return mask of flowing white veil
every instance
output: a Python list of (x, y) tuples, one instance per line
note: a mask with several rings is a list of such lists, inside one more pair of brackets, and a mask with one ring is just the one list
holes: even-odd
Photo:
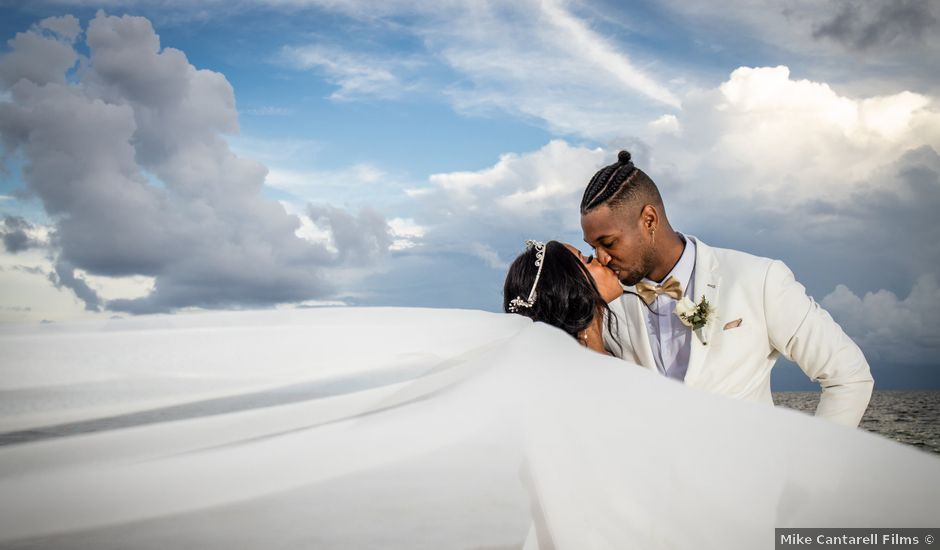
[(940, 460), (888, 440), (789, 411), (735, 401), (693, 390), (622, 361), (587, 351), (562, 332), (517, 316), (470, 311), (390, 309), (326, 309), (181, 315), (1, 329), (0, 353), (0, 548), (232, 548), (520, 548), (525, 540), (545, 548), (771, 548), (774, 527), (929, 526), (940, 506)]

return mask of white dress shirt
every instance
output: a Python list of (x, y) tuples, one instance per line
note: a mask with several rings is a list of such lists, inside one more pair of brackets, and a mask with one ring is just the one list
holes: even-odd
[[(655, 363), (660, 372), (666, 376), (680, 381), (684, 380), (689, 362), (692, 332), (673, 312), (677, 301), (664, 293), (656, 297), (646, 312), (646, 327), (650, 337), (650, 343)], [(693, 288), (696, 244), (679, 233), (685, 244), (682, 255), (670, 273), (661, 281), (654, 281), (644, 278), (643, 281), (654, 286), (662, 283), (671, 276), (678, 280), (685, 296), (694, 297)]]

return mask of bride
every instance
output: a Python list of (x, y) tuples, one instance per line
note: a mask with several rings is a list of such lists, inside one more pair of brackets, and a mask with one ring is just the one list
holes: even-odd
[(615, 273), (592, 256), (586, 257), (573, 245), (552, 240), (546, 243), (529, 240), (525, 251), (516, 258), (509, 268), (504, 285), (503, 310), (508, 313), (514, 313), (555, 326), (577, 339), (582, 345), (601, 353), (610, 353), (605, 349), (603, 331), (607, 330), (609, 339), (616, 343), (617, 323), (607, 304), (620, 297), (624, 291)]

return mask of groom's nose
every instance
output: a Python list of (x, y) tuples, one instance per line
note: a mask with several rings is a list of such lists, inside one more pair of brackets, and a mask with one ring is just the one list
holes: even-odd
[(602, 248), (596, 248), (595, 251), (596, 257), (601, 264), (605, 266), (608, 264), (611, 259), (610, 255)]

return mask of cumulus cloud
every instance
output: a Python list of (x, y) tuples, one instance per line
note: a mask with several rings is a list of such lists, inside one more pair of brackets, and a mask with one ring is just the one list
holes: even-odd
[(37, 28), (46, 29), (69, 41), (74, 41), (80, 34), (82, 30), (80, 22), (77, 17), (70, 15), (66, 15), (58, 17), (50, 17), (43, 20), (38, 23)]
[[(681, 135), (653, 135), (649, 142), (656, 155), (651, 160), (660, 168), (670, 170), (670, 175), (685, 181), (712, 179), (708, 174), (718, 172), (727, 179), (720, 184), (722, 192), (765, 197), (769, 205), (778, 204), (786, 208), (794, 201), (817, 197), (822, 185), (828, 197), (845, 197), (876, 169), (896, 159), (906, 151), (927, 144), (940, 149), (940, 114), (930, 97), (905, 91), (882, 97), (853, 98), (840, 95), (825, 83), (792, 78), (786, 66), (736, 69), (718, 88), (690, 92), (676, 123), (682, 128)], [(712, 192), (709, 188), (698, 186), (701, 191)]]
[(388, 250), (392, 243), (391, 229), (382, 214), (372, 209), (364, 208), (355, 216), (345, 210), (326, 205), (309, 205), (308, 214), (315, 224), (328, 229), (331, 236), (331, 244), (337, 252), (339, 261), (355, 263), (371, 263)]
[(499, 242), (503, 234), (517, 236), (527, 234), (529, 238), (541, 238), (549, 227), (554, 231), (580, 231), (578, 207), (586, 180), (606, 157), (603, 149), (572, 145), (563, 140), (553, 140), (538, 150), (523, 154), (505, 154), (492, 166), (481, 170), (433, 174), (429, 177), (430, 188), (417, 197), (422, 208), (419, 221), (430, 226), (438, 239), (446, 239), (456, 246), (472, 235), (480, 242)]
[(866, 352), (870, 361), (887, 361), (897, 363), (923, 363), (925, 356), (936, 358), (940, 351), (940, 333), (936, 329), (940, 324), (940, 287), (936, 274), (924, 274), (917, 279), (909, 294), (902, 299), (892, 292), (883, 289), (860, 296), (841, 284), (821, 302)]
[[(891, 166), (899, 162), (933, 166), (931, 153), (940, 150), (940, 113), (931, 97), (904, 91), (888, 96), (853, 98), (840, 95), (824, 83), (792, 78), (787, 67), (738, 68), (719, 87), (690, 92), (675, 123), (682, 128), (679, 134), (651, 133), (646, 140), (651, 154), (640, 154), (640, 161), (659, 177), (668, 191), (673, 191), (673, 201), (693, 212), (697, 204), (733, 200), (750, 200), (759, 211), (806, 215), (808, 208), (821, 216), (825, 204), (842, 209), (861, 196), (879, 192), (902, 193), (905, 169)], [(910, 154), (923, 148), (921, 156)]]
[(675, 226), (714, 243), (786, 260), (814, 296), (827, 296), (826, 304), (840, 305), (835, 318), (846, 319), (846, 331), (861, 342), (863, 349), (884, 359), (931, 362), (937, 342), (903, 336), (910, 323), (887, 310), (877, 321), (903, 343), (888, 351), (883, 340), (871, 335), (871, 327), (857, 323), (844, 299), (849, 292), (868, 297), (867, 313), (888, 305), (885, 295), (909, 296), (907, 304), (923, 298), (930, 283), (922, 276), (935, 273), (940, 261), (940, 230), (932, 220), (940, 207), (940, 117), (934, 97), (904, 91), (885, 96), (850, 97), (839, 94), (824, 83), (792, 78), (785, 67), (737, 69), (718, 88), (690, 92), (677, 119), (682, 131), (678, 134), (650, 134), (648, 154), (640, 153), (640, 160), (664, 190), (667, 208)]
[[(50, 280), (75, 292), (89, 307), (141, 313), (189, 307), (224, 307), (269, 304), (328, 298), (334, 290), (323, 270), (340, 266), (351, 255), (341, 247), (362, 245), (344, 236), (336, 239), (339, 252), (297, 236), (300, 220), (275, 201), (262, 198), (261, 191), (267, 171), (263, 165), (233, 154), (223, 136), (239, 131), (233, 89), (222, 74), (193, 67), (181, 50), (162, 48), (149, 20), (139, 17), (111, 17), (99, 12), (85, 30), (89, 56), (80, 56), (71, 41), (78, 36), (72, 18), (46, 20), (11, 40), (9, 52), (0, 57), (0, 80), (9, 91), (12, 101), (0, 103), (0, 131), (6, 151), (22, 155), (27, 190), (37, 196), (55, 223), (56, 263)], [(154, 277), (154, 290), (145, 297), (103, 301), (78, 272), (110, 277), (143, 276)], [(388, 246), (388, 239), (375, 238), (368, 258), (376, 258), (375, 250)], [(369, 228), (382, 226), (381, 216), (374, 212), (366, 216)], [(78, 67), (68, 83), (65, 74)], [(340, 214), (332, 211), (330, 220), (340, 220)]]
[(0, 57), (0, 84), (5, 91), (22, 78), (40, 86), (49, 83), (64, 84), (67, 71), (75, 66), (78, 56), (71, 45), (78, 34), (70, 31), (67, 25), (62, 25), (62, 18), (50, 18), (34, 26), (30, 31), (18, 33), (8, 43), (9, 47), (20, 54)]

